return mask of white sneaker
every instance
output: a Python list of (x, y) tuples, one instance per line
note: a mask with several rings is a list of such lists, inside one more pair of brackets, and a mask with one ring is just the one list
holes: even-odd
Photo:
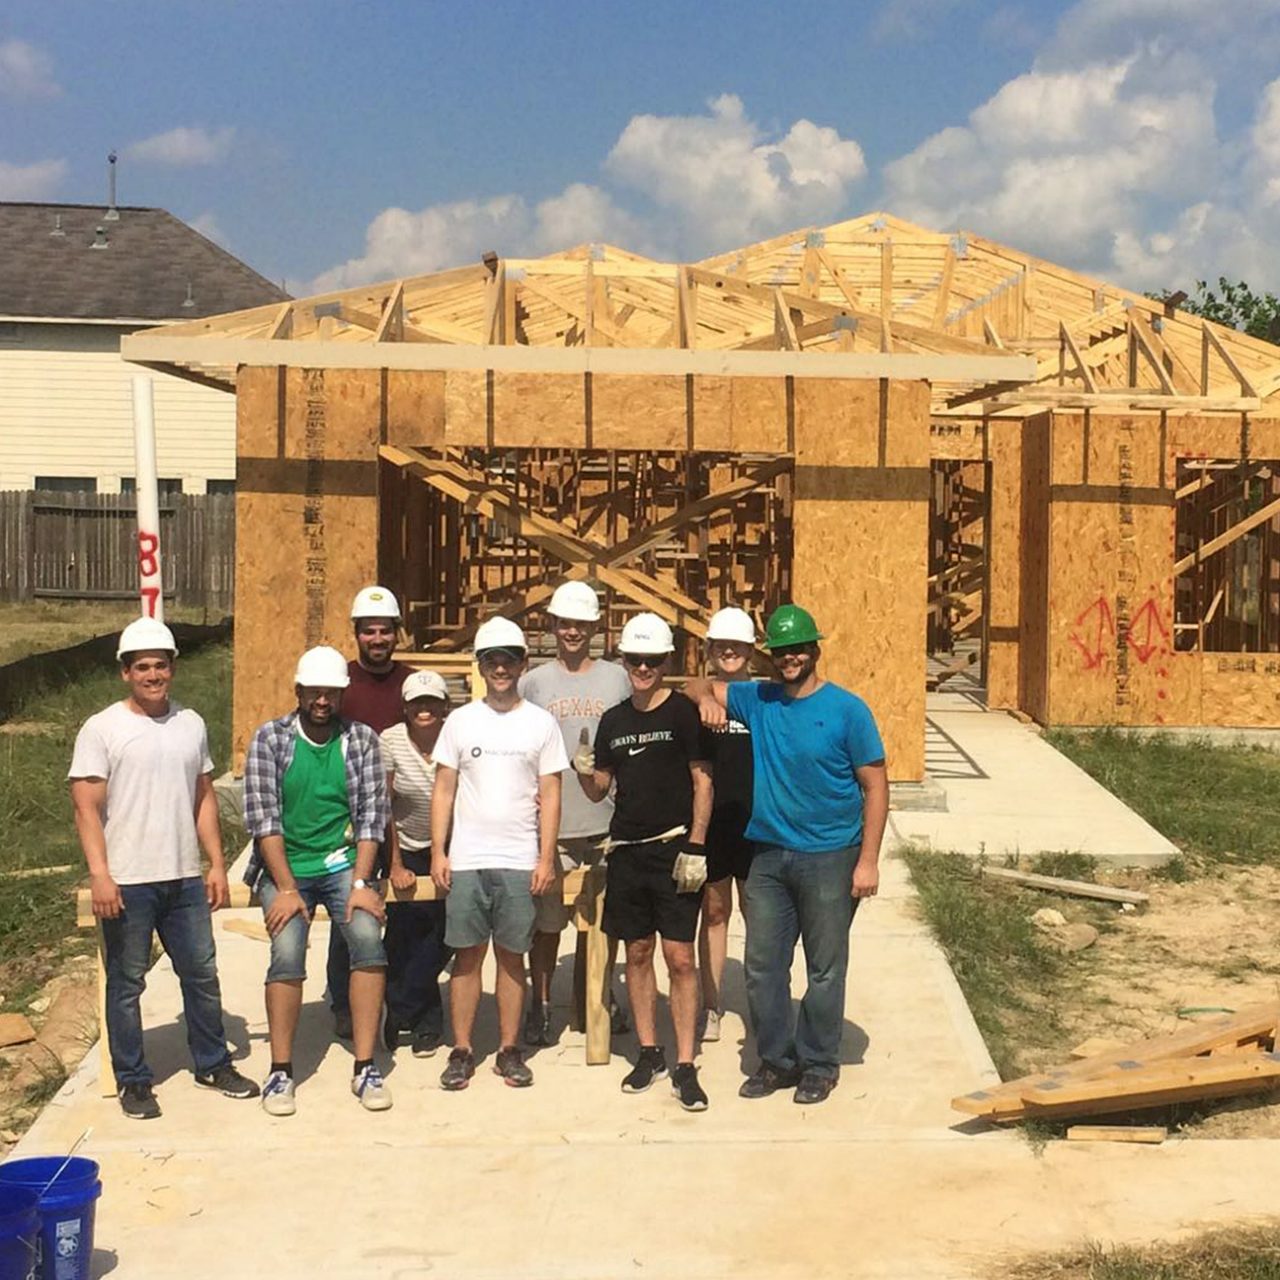
[(384, 1080), (376, 1065), (370, 1065), (353, 1077), (351, 1084), (352, 1092), (358, 1098), (365, 1109), (372, 1111), (381, 1111), (389, 1109), (392, 1105), (392, 1098)]
[(262, 1106), (267, 1113), (274, 1116), (286, 1116), (296, 1113), (295, 1084), (293, 1079), (283, 1071), (277, 1070), (271, 1072), (264, 1083), (262, 1090)]
[(700, 1039), (705, 1042), (718, 1042), (721, 1037), (720, 1025), (721, 1021), (721, 1014), (715, 1009), (704, 1009), (702, 1017), (703, 1023)]

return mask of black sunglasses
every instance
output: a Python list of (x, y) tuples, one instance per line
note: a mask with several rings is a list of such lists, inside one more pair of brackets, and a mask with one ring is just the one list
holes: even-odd
[(804, 656), (812, 653), (813, 647), (811, 643), (804, 643), (792, 645), (775, 647), (770, 651), (773, 658), (777, 659), (788, 656)]
[(655, 669), (662, 665), (666, 655), (628, 654), (623, 655), (624, 661), (628, 666), (637, 668), (644, 667)]

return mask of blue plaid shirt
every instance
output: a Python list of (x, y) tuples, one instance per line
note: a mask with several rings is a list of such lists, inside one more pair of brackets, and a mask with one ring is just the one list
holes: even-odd
[[(297, 710), (262, 725), (255, 733), (247, 753), (244, 776), (244, 818), (247, 831), (254, 840), (254, 849), (242, 879), (254, 888), (265, 869), (258, 843), (264, 836), (282, 835), (282, 784), (285, 773), (292, 762), (297, 739)], [(386, 774), (377, 735), (364, 723), (338, 720), (339, 732), (344, 761), (354, 840), (384, 840), (390, 811), (386, 788)]]

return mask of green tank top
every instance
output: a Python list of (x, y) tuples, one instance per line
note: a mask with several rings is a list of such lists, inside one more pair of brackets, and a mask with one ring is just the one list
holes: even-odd
[(354, 853), (345, 764), (338, 735), (319, 747), (299, 733), (296, 739), (293, 757), (282, 781), (282, 823), (285, 848), (291, 872), (298, 878), (321, 876), (344, 870), (353, 865)]

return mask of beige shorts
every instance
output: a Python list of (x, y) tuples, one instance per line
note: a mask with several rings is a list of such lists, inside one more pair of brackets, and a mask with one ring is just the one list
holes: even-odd
[(604, 838), (603, 834), (598, 836), (568, 837), (559, 842), (559, 866), (556, 884), (544, 894), (535, 896), (535, 929), (537, 933), (558, 934), (568, 925), (572, 916), (572, 907), (564, 903), (562, 878), (564, 873), (583, 865), (595, 864), (601, 860), (600, 844)]

